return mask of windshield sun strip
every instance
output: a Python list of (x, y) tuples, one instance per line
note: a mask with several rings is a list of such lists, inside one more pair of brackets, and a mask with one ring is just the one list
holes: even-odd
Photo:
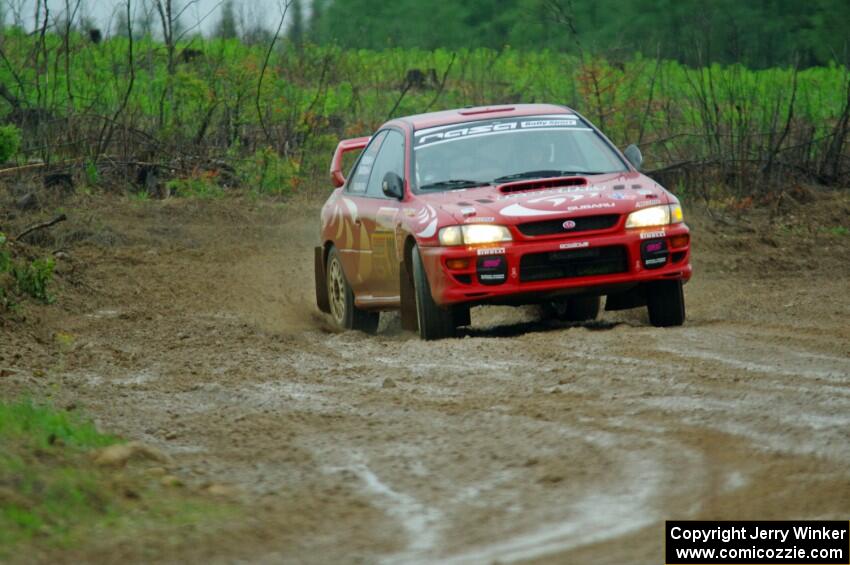
[(579, 119), (578, 115), (570, 113), (568, 114), (551, 114), (541, 115), (535, 114), (524, 116), (513, 116), (509, 118), (495, 118), (465, 122), (459, 122), (417, 130), (413, 132), (414, 138), (422, 135), (429, 134), (447, 129), (462, 127), (473, 127), (477, 124), (479, 124), (497, 121), (501, 122), (506, 121), (513, 121), (535, 119)]
[(420, 146), (414, 147), (414, 151), (421, 149), (461, 140), (474, 139), (484, 137), (514, 133), (538, 133), (542, 131), (577, 131), (592, 132), (592, 128), (568, 127), (540, 127), (540, 128), (508, 130), (469, 135), (460, 137), (456, 137), (428, 143)]

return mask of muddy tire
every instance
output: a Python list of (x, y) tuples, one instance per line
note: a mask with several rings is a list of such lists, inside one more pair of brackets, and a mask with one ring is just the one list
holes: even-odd
[(681, 326), (685, 320), (685, 308), (682, 281), (677, 280), (651, 282), (647, 288), (647, 306), (650, 322), (654, 327), (664, 327)]
[(345, 277), (340, 258), (336, 249), (332, 247), (328, 255), (326, 274), (328, 300), (331, 317), (338, 328), (357, 330), (372, 334), (376, 332), (379, 321), (379, 313), (366, 311), (356, 308), (353, 292)]
[(541, 314), (544, 319), (554, 319), (571, 322), (581, 322), (594, 320), (599, 316), (601, 298), (598, 296), (581, 296), (544, 304), (541, 308)]
[(422, 260), (417, 247), (413, 247), (412, 254), (413, 274), (419, 335), (422, 339), (433, 340), (454, 337), (456, 328), (454, 312), (450, 309), (440, 307), (433, 299)]

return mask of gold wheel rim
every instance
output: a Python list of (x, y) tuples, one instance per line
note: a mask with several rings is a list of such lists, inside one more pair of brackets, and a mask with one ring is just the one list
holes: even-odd
[(335, 256), (331, 261), (329, 266), (328, 283), (328, 293), (332, 316), (339, 325), (343, 325), (345, 313), (345, 297), (346, 285), (341, 266), (337, 258)]

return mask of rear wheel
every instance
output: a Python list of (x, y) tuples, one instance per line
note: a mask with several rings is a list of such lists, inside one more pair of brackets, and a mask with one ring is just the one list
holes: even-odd
[(345, 277), (340, 258), (336, 249), (332, 247), (329, 253), (326, 272), (328, 300), (332, 319), (337, 326), (342, 329), (352, 329), (372, 333), (376, 332), (379, 321), (379, 313), (366, 311), (359, 309), (355, 306), (353, 292)]
[(647, 288), (647, 307), (650, 321), (653, 326), (664, 327), (681, 326), (685, 320), (685, 308), (683, 292), (683, 285), (681, 280), (667, 280), (650, 283)]
[(595, 320), (599, 316), (601, 298), (598, 296), (579, 296), (546, 303), (542, 307), (542, 314), (545, 319), (555, 319), (563, 321), (576, 322)]
[(451, 308), (441, 308), (433, 299), (418, 247), (414, 247), (412, 251), (413, 274), (418, 325), (420, 338), (427, 340), (441, 339), (454, 336), (456, 328), (456, 318)]

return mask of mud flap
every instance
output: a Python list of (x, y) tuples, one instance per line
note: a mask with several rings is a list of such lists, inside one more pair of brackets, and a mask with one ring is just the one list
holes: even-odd
[(408, 270), (406, 262), (402, 261), (399, 265), (400, 287), (400, 296), (401, 308), (400, 312), (402, 329), (404, 330), (418, 332), (418, 321), (416, 307), (415, 290), (412, 280), (412, 275)]
[(330, 313), (330, 307), (328, 297), (324, 251), (322, 247), (319, 246), (314, 248), (314, 262), (315, 280), (316, 302), (319, 310), (326, 313)]

